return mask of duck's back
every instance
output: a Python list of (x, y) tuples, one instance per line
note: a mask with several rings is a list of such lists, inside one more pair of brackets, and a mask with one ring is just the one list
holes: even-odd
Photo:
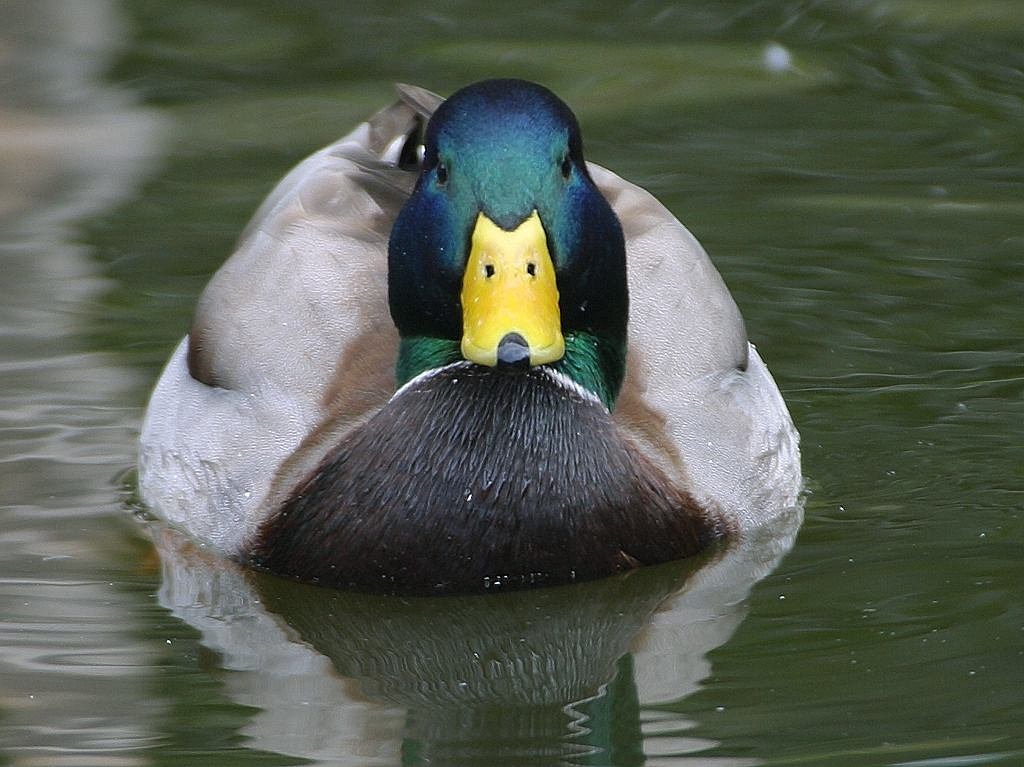
[(651, 193), (593, 164), (590, 171), (623, 224), (629, 268), (630, 322), (626, 378), (615, 408), (615, 420), (669, 476), (688, 489), (699, 501), (726, 516), (743, 530), (766, 522), (797, 503), (802, 483), (798, 434), (772, 376), (747, 337), (744, 321), (722, 278), (695, 237)]
[(405, 137), (417, 130), (418, 118), (413, 107), (402, 102), (386, 109), (342, 139), (307, 158), (280, 182), (246, 227), (233, 254), (214, 275), (200, 297), (188, 337), (182, 340), (157, 383), (147, 410), (140, 441), (139, 484), (142, 498), (158, 515), (230, 553), (238, 552), (262, 519), (261, 505), (283, 463), (331, 412), (356, 419), (381, 406), (395, 389), (393, 368), (398, 338), (387, 312), (386, 247), (391, 224), (415, 176), (396, 167)]

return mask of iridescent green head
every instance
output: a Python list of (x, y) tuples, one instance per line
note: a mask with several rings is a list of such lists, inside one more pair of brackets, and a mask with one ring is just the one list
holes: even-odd
[(402, 382), (428, 369), (464, 358), (483, 365), (522, 367), (549, 365), (561, 370), (611, 406), (623, 377), (628, 307), (624, 240), (619, 222), (586, 170), (578, 121), (566, 105), (544, 87), (521, 80), (488, 80), (466, 87), (441, 104), (427, 125), (423, 166), (415, 188), (393, 226), (389, 249), (389, 295), (391, 314), (403, 340), (397, 371)]

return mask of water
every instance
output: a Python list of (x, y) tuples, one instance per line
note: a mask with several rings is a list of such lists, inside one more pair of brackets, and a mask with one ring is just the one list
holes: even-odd
[[(468, 2), (441, 6), (296, 3), (52, 2), (0, 6), (0, 664), (0, 765), (291, 764), (609, 764), (1024, 765), (1024, 344), (1024, 7), (1012, 0), (779, 3), (525, 3), (510, 22)], [(786, 530), (698, 568), (672, 566), (617, 581), (496, 598), (419, 602), (335, 594), (250, 577), (130, 512), (134, 441), (148, 388), (188, 322), (194, 298), (268, 188), (290, 165), (385, 103), (390, 81), (411, 81), (442, 92), (494, 73), (540, 79), (575, 106), (591, 158), (650, 188), (703, 240), (743, 310), (751, 337), (772, 368), (801, 431), (809, 492), (800, 536), (785, 558)]]

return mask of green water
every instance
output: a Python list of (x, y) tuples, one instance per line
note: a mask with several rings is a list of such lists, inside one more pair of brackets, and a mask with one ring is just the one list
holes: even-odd
[[(502, 18), (480, 3), (16, 2), (0, 9), (0, 765), (577, 764), (608, 765), (1024, 765), (1024, 5), (1016, 0), (831, 2), (519, 3)], [(252, 579), (130, 513), (134, 442), (148, 390), (188, 322), (195, 297), (263, 196), (290, 166), (387, 102), (395, 80), (444, 92), (491, 74), (542, 80), (577, 110), (590, 158), (651, 189), (702, 239), (744, 313), (749, 334), (776, 377), (800, 431), (809, 493), (796, 545), (781, 561), (761, 543), (696, 570), (664, 567), (624, 580), (496, 598), (407, 601), (354, 596)], [(765, 67), (774, 43), (790, 58), (781, 72)]]

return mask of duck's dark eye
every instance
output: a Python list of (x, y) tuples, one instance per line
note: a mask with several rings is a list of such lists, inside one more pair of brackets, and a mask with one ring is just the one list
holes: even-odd
[(440, 185), (445, 185), (448, 180), (448, 170), (446, 164), (442, 162), (437, 165), (436, 172), (437, 183)]
[(572, 169), (572, 163), (570, 158), (568, 154), (566, 154), (563, 159), (561, 165), (561, 172), (563, 179), (567, 180), (570, 178)]

